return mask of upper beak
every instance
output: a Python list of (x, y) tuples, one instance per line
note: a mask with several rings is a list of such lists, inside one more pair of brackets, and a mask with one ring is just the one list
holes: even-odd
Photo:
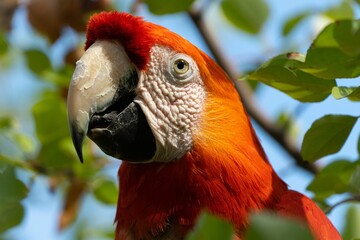
[(72, 138), (76, 151), (82, 163), (83, 162), (82, 147), (82, 143), (88, 132), (89, 124), (90, 120), (94, 114), (104, 111), (118, 100), (120, 86), (127, 87), (128, 83), (121, 81), (126, 81), (132, 73), (136, 73), (136, 69), (128, 57), (122, 46), (117, 42), (106, 40), (98, 40), (88, 49), (77, 63), (69, 88), (67, 103), (68, 115), (68, 120)]

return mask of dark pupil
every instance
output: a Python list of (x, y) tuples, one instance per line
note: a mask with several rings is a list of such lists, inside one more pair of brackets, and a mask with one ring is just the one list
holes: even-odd
[(177, 63), (177, 68), (181, 70), (184, 69), (185, 65), (185, 62), (183, 60), (179, 60)]

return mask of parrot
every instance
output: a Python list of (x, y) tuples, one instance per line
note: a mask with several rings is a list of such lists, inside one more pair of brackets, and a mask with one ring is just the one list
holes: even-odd
[(85, 52), (77, 62), (69, 87), (67, 98), (68, 121), (73, 143), (79, 158), (83, 162), (82, 145), (86, 135), (106, 154), (122, 161), (118, 173), (119, 191), (115, 222), (115, 240), (166, 240), (184, 239), (193, 230), (201, 213), (206, 211), (230, 223), (234, 229), (234, 239), (244, 239), (250, 214), (271, 211), (278, 215), (298, 220), (307, 225), (316, 240), (341, 240), (339, 233), (324, 213), (310, 198), (289, 188), (273, 169), (257, 136), (232, 80), (209, 56), (184, 38), (165, 28), (125, 12), (112, 11), (93, 14), (89, 20), (86, 33)]

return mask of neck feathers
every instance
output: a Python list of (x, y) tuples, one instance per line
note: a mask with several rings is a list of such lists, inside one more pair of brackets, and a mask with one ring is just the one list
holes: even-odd
[(127, 239), (130, 235), (136, 239), (152, 239), (164, 232), (172, 225), (177, 227), (178, 234), (185, 235), (194, 225), (197, 217), (202, 210), (206, 210), (231, 222), (240, 233), (247, 223), (248, 212), (255, 211), (265, 208), (270, 208), (278, 202), (279, 198), (287, 188), (285, 184), (277, 176), (254, 144), (250, 141), (248, 145), (242, 147), (247, 151), (239, 151), (237, 144), (220, 146), (214, 146), (210, 149), (197, 145), (181, 159), (170, 163), (133, 164), (124, 162), (119, 170), (120, 184), (120, 193), (117, 212), (116, 216), (118, 239)]

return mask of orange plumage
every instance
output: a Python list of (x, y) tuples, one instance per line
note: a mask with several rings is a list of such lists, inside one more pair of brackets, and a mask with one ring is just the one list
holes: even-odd
[[(141, 71), (146, 71), (150, 62), (147, 51), (154, 45), (166, 46), (176, 52), (185, 53), (196, 61), (207, 93), (206, 102), (198, 131), (193, 134), (194, 146), (182, 158), (168, 163), (133, 164), (128, 162), (123, 162), (119, 171), (120, 189), (116, 220), (116, 239), (182, 239), (192, 229), (200, 212), (205, 210), (232, 222), (240, 239), (247, 225), (248, 213), (264, 210), (271, 210), (283, 215), (300, 219), (306, 222), (318, 240), (341, 239), (337, 231), (321, 210), (307, 197), (294, 191), (288, 190), (287, 186), (277, 175), (269, 163), (250, 122), (231, 80), (216, 63), (200, 50), (181, 37), (164, 28), (123, 13), (114, 12), (97, 14), (90, 22), (87, 37), (87, 48), (97, 39), (112, 39), (122, 43), (130, 59), (137, 64)], [(128, 49), (133, 46), (135, 40), (137, 49)]]

